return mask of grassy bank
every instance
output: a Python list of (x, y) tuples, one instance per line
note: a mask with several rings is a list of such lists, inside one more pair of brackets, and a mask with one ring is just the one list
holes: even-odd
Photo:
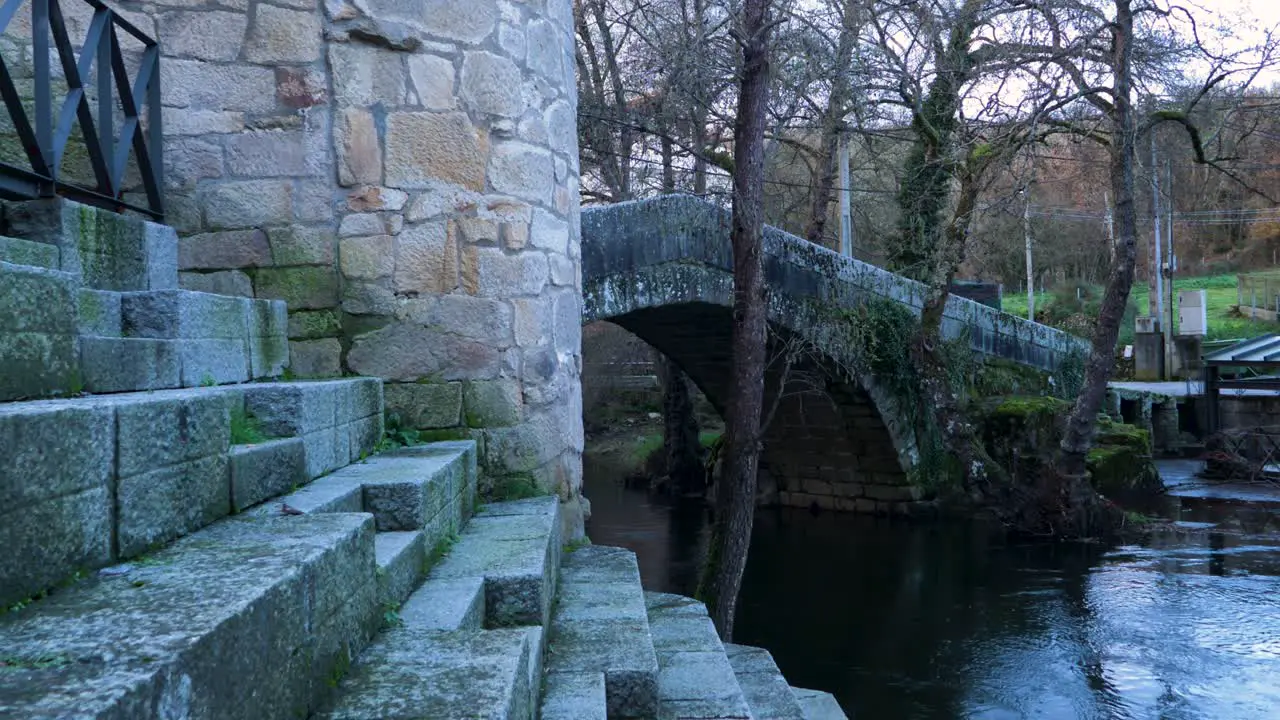
[[(652, 454), (661, 450), (663, 439), (661, 432), (644, 434), (635, 438), (628, 454), (636, 467), (643, 467), (648, 459)], [(704, 448), (709, 447), (719, 439), (722, 433), (718, 431), (702, 431), (700, 435), (700, 442)]]
[[(1208, 324), (1208, 340), (1246, 339), (1269, 333), (1280, 332), (1280, 324), (1242, 317), (1236, 312), (1237, 298), (1237, 279), (1234, 274), (1213, 276), (1175, 279), (1175, 291), (1182, 290), (1205, 289), (1206, 293)], [(1027, 293), (1005, 294), (1002, 306), (1005, 312), (1022, 317), (1027, 317)], [(1150, 289), (1147, 283), (1135, 283), (1131, 294), (1140, 314), (1145, 314), (1150, 296)], [(1133, 327), (1130, 322), (1121, 328), (1120, 343), (1132, 344)], [(1037, 294), (1037, 307), (1044, 307), (1052, 298), (1051, 293), (1041, 292)]]

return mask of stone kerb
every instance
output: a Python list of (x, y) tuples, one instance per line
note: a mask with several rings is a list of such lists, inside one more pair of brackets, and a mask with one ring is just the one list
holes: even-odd
[[(710, 203), (688, 196), (666, 196), (587, 210), (582, 214), (584, 271), (588, 284), (607, 274), (632, 272), (640, 268), (667, 262), (697, 262), (726, 271), (733, 269), (729, 239), (730, 213)], [(856, 259), (843, 256), (772, 227), (765, 228), (766, 272), (771, 285), (797, 297), (812, 297), (847, 306), (869, 295), (901, 302), (918, 313), (923, 304), (923, 285)], [(1048, 370), (1056, 369), (1057, 363), (1073, 351), (1087, 352), (1087, 343), (1060, 331), (1003, 313), (961, 297), (951, 296), (945, 312), (944, 330), (951, 338), (967, 333), (975, 350)], [(599, 315), (590, 306), (590, 292), (587, 315)]]
[(169, 221), (178, 228), (183, 288), (287, 301), (291, 368), (301, 378), (355, 373), (385, 378), (388, 408), (406, 424), (439, 437), (475, 438), (490, 481), (527, 480), (560, 494), (576, 518), (581, 470), (579, 192), (571, 0), (432, 0), (408, 5), (380, 0), (262, 0), (194, 6), (185, 0), (141, 0), (130, 9), (153, 19), (162, 44)]

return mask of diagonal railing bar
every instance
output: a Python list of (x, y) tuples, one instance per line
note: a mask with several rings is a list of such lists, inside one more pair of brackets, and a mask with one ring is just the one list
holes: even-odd
[(56, 186), (60, 167), (54, 160), (55, 151), (53, 139), (50, 47), (49, 7), (51, 0), (32, 0), (33, 66), (35, 79), (34, 102), (36, 134), (39, 150), (47, 166), (47, 181), (40, 189), (41, 195), (49, 195)]
[[(64, 196), (118, 211), (128, 209), (163, 219), (163, 142), (158, 44), (99, 0), (83, 0), (94, 10), (77, 56), (58, 0), (31, 0), (34, 93), (34, 125), (11, 73), (11, 65), (0, 56), (0, 97), (26, 155), (26, 168), (0, 160), (0, 197), (10, 199)], [(63, 179), (61, 169), (77, 123), (97, 186), (88, 187)], [(134, 155), (147, 202), (138, 207), (122, 199), (130, 155)], [(120, 41), (120, 31), (142, 45), (137, 76), (131, 80)], [(52, 51), (56, 51), (67, 91), (54, 118)], [(5, 0), (0, 7), (0, 32), (6, 30), (25, 0)], [(117, 137), (115, 115), (118, 109), (123, 117)], [(96, 71), (96, 81), (90, 89), (85, 84)], [(147, 111), (146, 130), (142, 121), (142, 103)], [(90, 90), (97, 94), (91, 102)]]
[(50, 25), (69, 90), (65, 100), (56, 138), (57, 148), (56, 163), (60, 168), (72, 128), (72, 119), (78, 120), (93, 171), (99, 187), (110, 189), (114, 187), (108, 173), (102, 147), (98, 144), (94, 118), (84, 88), (83, 79), (91, 71), (98, 44), (102, 42), (105, 23), (110, 19), (108, 13), (100, 10), (93, 17), (78, 62), (68, 35), (60, 5), (53, 1), (50, 6)]
[(0, 8), (0, 33), (4, 32), (23, 4), (25, 0), (7, 0)]
[[(140, 173), (149, 202), (158, 207), (161, 203), (162, 171), (163, 165), (162, 154), (163, 144), (161, 118), (159, 48), (152, 46), (144, 54), (134, 90), (127, 88), (127, 74), (119, 47), (115, 49), (117, 72), (124, 89), (121, 93), (122, 98), (128, 96), (132, 125), (129, 134), (140, 169)], [(140, 118), (137, 102), (138, 88), (149, 92), (147, 103), (151, 114), (148, 124), (152, 137), (149, 145), (140, 128)], [(128, 147), (128, 143), (121, 142), (122, 149)]]
[[(128, 75), (113, 27), (110, 57), (111, 69), (111, 77), (115, 84), (124, 116), (119, 143), (116, 147), (112, 165), (113, 179), (122, 177), (129, 157), (131, 146), (138, 154), (140, 165), (145, 165), (146, 151), (145, 142), (134, 144), (141, 139), (137, 132), (139, 128), (140, 120), (133, 87), (130, 86)], [(152, 54), (159, 54), (155, 49), (148, 49), (142, 57), (138, 78), (138, 84), (143, 87), (149, 81), (153, 66)]]
[[(120, 187), (121, 175), (114, 172), (114, 163), (109, 163), (113, 158), (114, 137), (112, 129), (115, 106), (112, 95), (112, 84), (114, 73), (112, 61), (112, 51), (116, 40), (109, 13), (97, 13), (104, 19), (103, 26), (106, 37), (98, 40), (94, 46), (97, 50), (96, 54), (98, 109), (98, 142), (103, 159), (103, 166), (106, 173), (108, 187), (115, 188)], [(90, 43), (86, 41), (82, 57), (89, 54)]]
[(49, 175), (49, 168), (42, 153), (33, 128), (22, 105), (22, 99), (15, 86), (9, 72), (7, 63), (0, 56), (0, 96), (6, 107), (17, 109), (11, 112), (11, 119), (30, 164), (36, 174)]

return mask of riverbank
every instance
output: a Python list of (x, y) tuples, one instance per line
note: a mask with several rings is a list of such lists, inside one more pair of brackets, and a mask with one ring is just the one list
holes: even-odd
[[(654, 480), (661, 470), (659, 461), (663, 443), (663, 430), (661, 416), (655, 412), (639, 418), (633, 418), (597, 429), (587, 436), (584, 454), (598, 464), (607, 464), (611, 471), (632, 482)], [(698, 433), (704, 452), (718, 441), (722, 433), (722, 427), (714, 426)]]

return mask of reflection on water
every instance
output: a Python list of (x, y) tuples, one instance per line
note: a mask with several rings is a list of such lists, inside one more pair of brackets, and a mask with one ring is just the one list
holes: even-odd
[[(759, 512), (739, 608), (735, 641), (770, 648), (791, 684), (833, 692), (852, 718), (1142, 718), (1218, 720), (1280, 718), (1280, 548), (1276, 542), (1232, 534), (1197, 532), (1158, 537), (1146, 545), (1109, 548), (1086, 543), (1056, 544), (1004, 543), (969, 525), (913, 525), (859, 516), (772, 510)], [(640, 490), (624, 489), (609, 469), (588, 462), (586, 491), (593, 505), (588, 531), (595, 543), (625, 546), (637, 551), (646, 588), (692, 594), (708, 530), (704, 510), (669, 507)], [(1189, 506), (1180, 513), (1184, 520), (1217, 522), (1234, 517), (1219, 507)], [(1274, 516), (1259, 512), (1247, 524), (1274, 528)]]

